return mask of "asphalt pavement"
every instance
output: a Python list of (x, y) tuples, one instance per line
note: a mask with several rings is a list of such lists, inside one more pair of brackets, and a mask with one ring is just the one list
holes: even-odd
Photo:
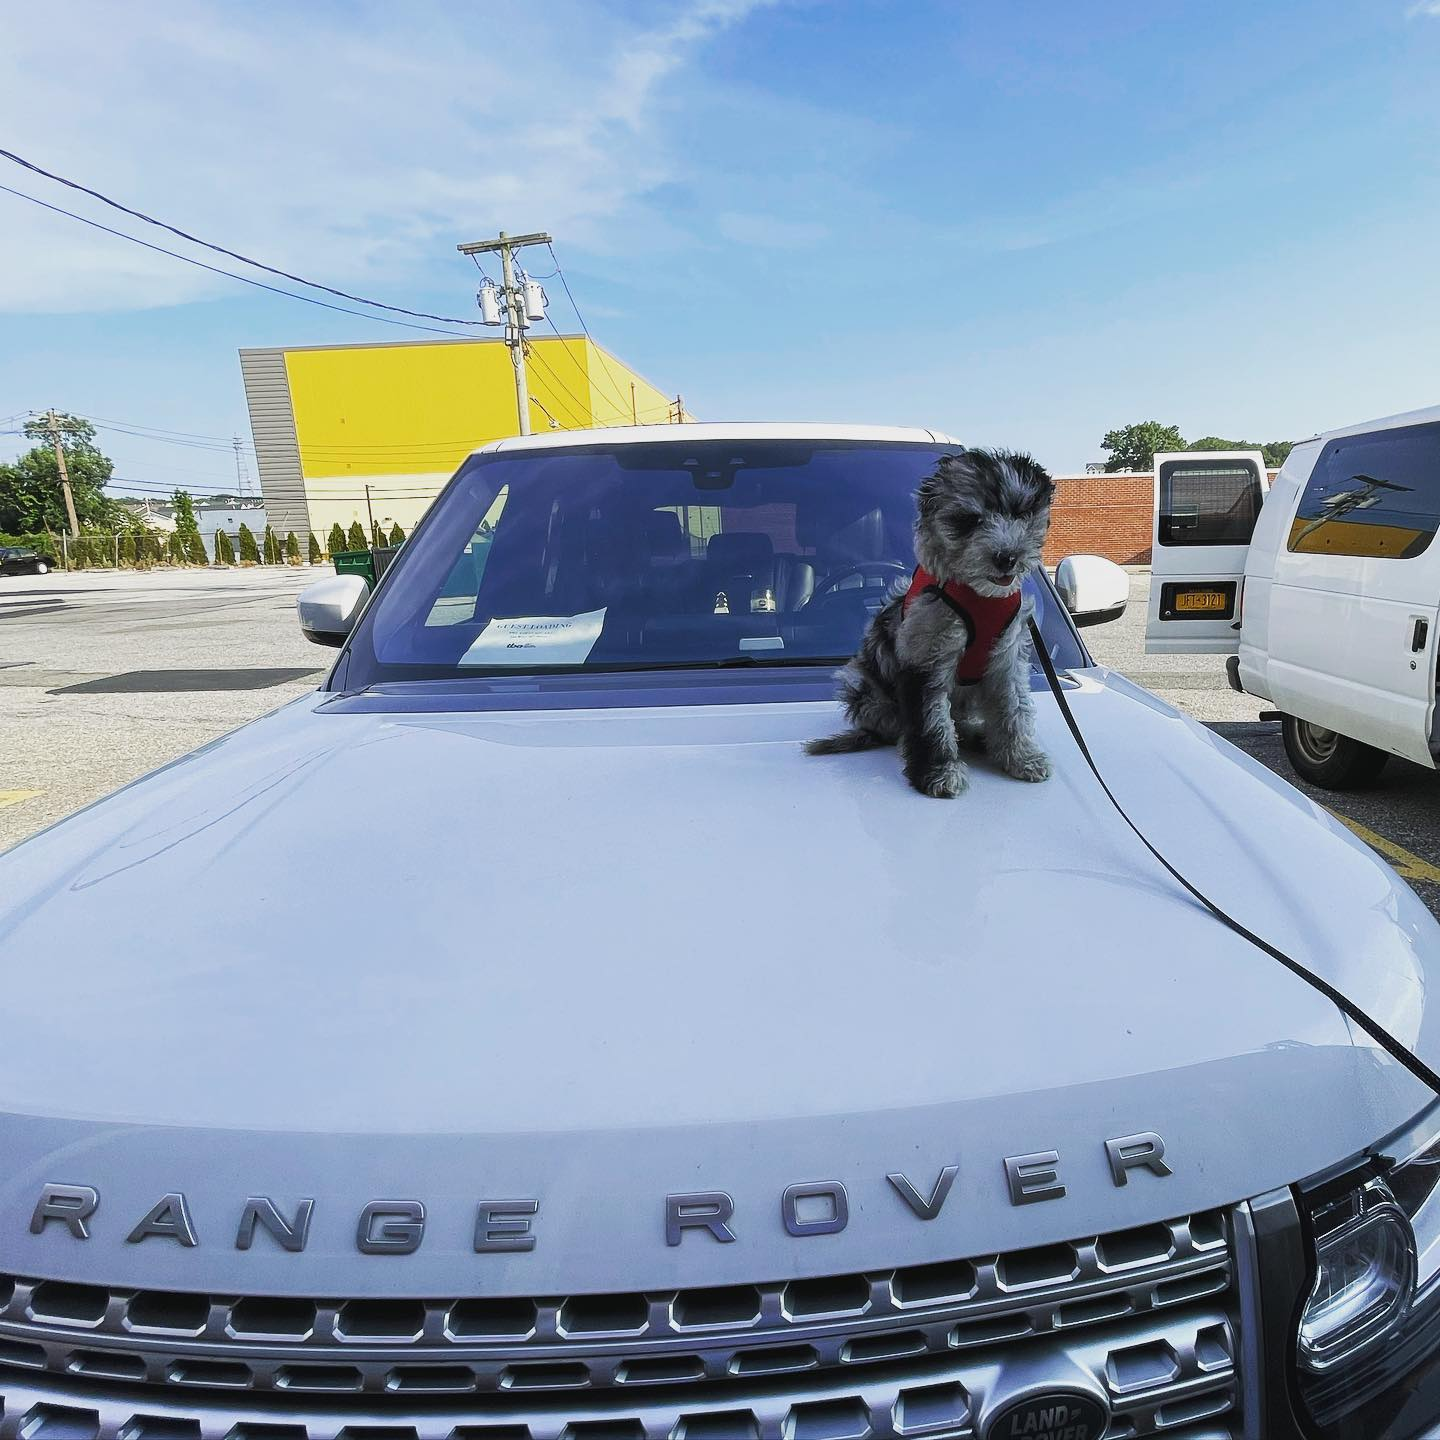
[(1339, 793), (1320, 790), (1301, 781), (1285, 758), (1278, 721), (1260, 721), (1260, 714), (1273, 711), (1271, 704), (1232, 691), (1226, 682), (1223, 657), (1203, 655), (1154, 656), (1144, 653), (1144, 629), (1150, 582), (1149, 573), (1132, 573), (1130, 603), (1120, 620), (1082, 632), (1095, 659), (1117, 670), (1210, 727), (1327, 808), (1388, 859), (1440, 918), (1440, 773), (1392, 756), (1375, 785), (1363, 791)]
[[(300, 566), (151, 572), (91, 572), (0, 579), (0, 851), (115, 788), (315, 687), (334, 653), (307, 643), (295, 623), (294, 596), (306, 583), (331, 571)], [(1264, 704), (1229, 690), (1219, 656), (1146, 656), (1143, 641), (1149, 575), (1132, 574), (1130, 608), (1118, 621), (1084, 632), (1094, 655), (1206, 724), (1294, 784), (1298, 782), (1283, 755), (1278, 724), (1259, 720)], [(1301, 786), (1387, 857), (1440, 916), (1440, 774), (1393, 758), (1374, 789), (1342, 796)]]
[(307, 582), (331, 571), (283, 567), (148, 572), (88, 572), (0, 578), (0, 851), (102, 795), (317, 685), (334, 654), (304, 640), (295, 621), (294, 596)]

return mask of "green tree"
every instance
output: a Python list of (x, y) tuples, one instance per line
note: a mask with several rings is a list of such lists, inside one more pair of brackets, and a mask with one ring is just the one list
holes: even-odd
[(178, 533), (172, 531), (167, 538), (166, 546), (168, 562), (172, 564), (184, 564), (186, 560), (184, 542)]
[(267, 524), (265, 528), (263, 539), (263, 556), (265, 565), (275, 565), (281, 563), (282, 556), (281, 549), (281, 542), (271, 526)]
[(239, 560), (242, 565), (249, 564), (255, 564), (259, 562), (259, 551), (255, 537), (248, 525), (242, 522), (239, 527), (238, 533)]
[(216, 564), (229, 566), (235, 564), (235, 555), (233, 546), (225, 530), (217, 528), (214, 539), (214, 556)]
[(389, 544), (393, 546), (399, 546), (406, 540), (405, 530), (397, 523), (392, 527), (389, 538)]
[(1178, 427), (1150, 420), (1107, 431), (1102, 441), (1102, 449), (1110, 453), (1104, 467), (1107, 472), (1142, 472), (1152, 468), (1156, 452), (1179, 451), (1187, 448)]
[(179, 540), (183, 563), (208, 566), (209, 558), (195, 515), (193, 500), (186, 490), (178, 488), (173, 492), (172, 501), (174, 509), (175, 534)]
[(121, 534), (119, 545), (119, 560), (122, 567), (133, 567), (137, 564), (136, 539), (133, 533), (127, 531)]
[(307, 558), (310, 565), (317, 565), (322, 563), (323, 555), (319, 541), (314, 532), (310, 532), (308, 538), (308, 545)]
[(1267, 467), (1277, 469), (1283, 465), (1295, 443), (1287, 441), (1260, 443), (1226, 439), (1212, 435), (1190, 442), (1185, 448), (1193, 450), (1259, 450)]
[[(0, 464), (0, 532), (15, 534), (68, 530), (68, 524), (57, 464), (47, 427), (34, 419), (23, 426), (25, 436), (36, 443), (11, 463)], [(97, 448), (94, 426), (79, 417), (60, 415), (59, 427), (78, 520), (82, 527), (116, 528), (124, 512), (121, 507), (102, 493), (113, 472), (112, 461)]]
[(293, 565), (299, 565), (301, 558), (299, 541), (295, 533), (292, 531), (287, 533), (284, 546), (286, 562)]
[(347, 536), (347, 548), (351, 551), (362, 551), (368, 548), (364, 531), (357, 519), (351, 523)]
[(345, 531), (337, 522), (331, 525), (327, 542), (328, 553), (332, 556), (347, 549), (347, 541)]
[(177, 488), (172, 494), (173, 516), (176, 533), (187, 538), (192, 533), (198, 533), (198, 523), (195, 515), (193, 500), (187, 491)]

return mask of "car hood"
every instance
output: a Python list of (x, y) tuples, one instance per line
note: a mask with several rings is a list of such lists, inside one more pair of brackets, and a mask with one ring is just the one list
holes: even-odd
[[(0, 857), (0, 959), (9, 1027), (0, 1098), (0, 1268), (58, 1278), (269, 1293), (526, 1293), (643, 1288), (861, 1270), (1047, 1243), (1229, 1203), (1334, 1164), (1409, 1119), (1428, 1093), (1321, 996), (1205, 913), (1155, 865), (1110, 809), (1065, 733), (1050, 695), (1038, 694), (1039, 729), (1058, 766), (1049, 784), (1022, 785), (976, 763), (971, 791), (951, 804), (924, 799), (903, 785), (893, 751), (811, 760), (800, 743), (836, 723), (830, 704), (797, 703), (506, 713), (361, 713), (342, 697), (310, 696), (152, 775)], [(1438, 930), (1410, 890), (1323, 811), (1208, 732), (1105, 671), (1081, 671), (1070, 694), (1076, 715), (1122, 802), (1179, 867), (1247, 925), (1307, 963), (1438, 1066), (1437, 1026), (1423, 1000)], [(411, 1255), (357, 1256), (357, 1216), (374, 1200), (424, 1203), (425, 1240)], [(787, 1234), (781, 1193), (807, 1181), (844, 1184), (849, 1223), (831, 1234)], [(235, 1245), (242, 1206), (268, 1196), (284, 1216), (315, 1201), (303, 1260), (262, 1233), (248, 1250)], [(665, 1197), (695, 1191), (732, 1197), (734, 1244), (694, 1229), (666, 1244)], [(533, 1199), (530, 1250), (475, 1253), (478, 1204)], [(100, 1196), (83, 1241), (63, 1223), (29, 1224), (44, 1184), (90, 1185)], [(1053, 1150), (1064, 1194), (1015, 1205), (1003, 1161)], [(1117, 1185), (1103, 1142), (1144, 1132), (1163, 1136), (1169, 1176), (1138, 1168)], [(180, 1194), (198, 1243), (125, 1237), (163, 1196)], [(891, 1175), (928, 1197), (946, 1166), (959, 1170), (939, 1215), (923, 1220)]]

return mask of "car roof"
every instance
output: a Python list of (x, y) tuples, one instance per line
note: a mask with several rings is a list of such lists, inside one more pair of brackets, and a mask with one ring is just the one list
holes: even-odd
[(1325, 431), (1312, 438), (1323, 440), (1381, 430), (1431, 423), (1440, 422), (1440, 406), (1431, 406)]
[(596, 445), (669, 442), (694, 443), (709, 440), (805, 440), (952, 445), (960, 446), (962, 442), (943, 432), (913, 427), (795, 422), (690, 422), (680, 425), (618, 426), (576, 430), (558, 430), (491, 441), (475, 450), (477, 454)]

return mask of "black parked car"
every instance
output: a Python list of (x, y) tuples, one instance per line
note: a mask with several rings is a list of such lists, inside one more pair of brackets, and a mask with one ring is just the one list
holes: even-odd
[(9, 546), (0, 546), (0, 575), (12, 575), (27, 574), (44, 575), (54, 567), (50, 557), (28, 548)]

